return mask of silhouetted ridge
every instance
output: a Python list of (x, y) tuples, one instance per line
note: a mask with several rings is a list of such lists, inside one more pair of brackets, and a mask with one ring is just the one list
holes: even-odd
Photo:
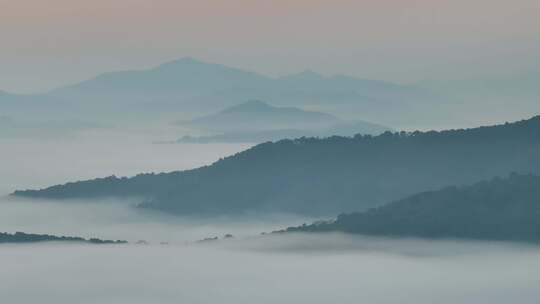
[(258, 100), (252, 100), (227, 108), (217, 113), (200, 117), (189, 121), (179, 121), (177, 124), (193, 129), (203, 130), (212, 134), (197, 137), (186, 135), (177, 142), (195, 142), (199, 143), (218, 142), (240, 142), (259, 143), (269, 141), (274, 141), (285, 138), (312, 137), (326, 137), (334, 135), (351, 136), (358, 133), (377, 135), (392, 129), (381, 125), (363, 121), (348, 121), (342, 120), (335, 116), (323, 112), (309, 111), (294, 107), (277, 107)]
[(438, 238), (463, 238), (495, 240), (529, 241), (540, 242), (540, 176), (513, 174), (504, 179), (498, 178), (477, 183), (470, 186), (448, 187), (440, 190), (420, 193), (362, 213), (340, 214), (335, 221), (323, 222), (285, 229), (288, 232), (323, 232), (336, 231), (359, 234), (383, 236), (396, 236)]
[(21, 232), (17, 232), (13, 234), (5, 233), (0, 233), (0, 244), (5, 243), (25, 243), (48, 242), (69, 242), (97, 244), (124, 244), (128, 241), (118, 240), (104, 240), (96, 238), (85, 239), (80, 237), (58, 236), (49, 235), (45, 234), (29, 234)]
[(261, 144), (238, 154), (223, 159), (209, 166), (187, 171), (158, 174), (144, 174), (129, 178), (119, 178), (113, 177), (60, 185), (40, 190), (16, 191), (13, 195), (44, 198), (79, 198), (115, 196), (122, 197), (140, 197), (145, 200), (143, 206), (175, 213), (235, 213), (254, 210), (270, 210), (286, 212), (327, 214), (362, 210), (423, 191), (435, 190), (445, 186), (468, 184), (515, 172), (522, 173), (540, 173), (540, 116), (528, 120), (489, 127), (437, 132), (385, 133), (379, 136), (359, 135), (353, 137), (303, 138)]
[[(215, 133), (225, 133), (236, 132), (244, 133), (249, 132), (292, 129), (312, 131), (330, 127), (342, 123), (338, 118), (332, 115), (320, 112), (303, 110), (299, 108), (291, 107), (277, 107), (258, 100), (251, 100), (243, 103), (228, 107), (217, 113), (204, 116), (188, 121), (181, 121), (176, 123), (191, 128), (206, 130)], [(375, 128), (374, 124), (365, 123), (367, 130), (367, 126)]]
[[(263, 75), (250, 71), (218, 64), (205, 62), (190, 58), (182, 58), (149, 68), (107, 72), (81, 82), (57, 88), (43, 94), (27, 95), (10, 95), (0, 94), (0, 112), (14, 117), (41, 119), (45, 117), (65, 117), (71, 119), (110, 123), (129, 122), (138, 124), (142, 121), (164, 122), (173, 119), (175, 113), (181, 113), (185, 118), (236, 105), (240, 101), (260, 99), (276, 105), (315, 109), (339, 115), (354, 113), (361, 113), (363, 117), (379, 117), (377, 123), (410, 126), (410, 124), (425, 125), (443, 124), (452, 119), (450, 112), (445, 110), (447, 105), (451, 105), (448, 98), (436, 95), (427, 90), (405, 86), (385, 81), (363, 79), (347, 76), (334, 76), (328, 77), (312, 72), (308, 72), (276, 78)], [(418, 113), (430, 113), (430, 115), (422, 115)]]

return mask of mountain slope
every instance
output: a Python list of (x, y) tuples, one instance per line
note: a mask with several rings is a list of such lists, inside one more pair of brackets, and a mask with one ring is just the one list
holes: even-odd
[(357, 134), (368, 134), (377, 135), (392, 129), (381, 125), (363, 121), (343, 121), (335, 116), (320, 112), (312, 111), (307, 111), (292, 107), (275, 107), (260, 101), (252, 100), (223, 110), (215, 114), (201, 117), (190, 121), (178, 122), (177, 124), (197, 131), (210, 132), (215, 134), (197, 137), (189, 136), (182, 137), (178, 142), (199, 143), (222, 142), (238, 142), (259, 143), (269, 141), (275, 141), (286, 138), (313, 137), (327, 137), (336, 135), (343, 136), (351, 136)]
[[(201, 114), (213, 112), (217, 109), (236, 105), (239, 100), (261, 99), (278, 106), (297, 106), (306, 107), (341, 116), (347, 119), (372, 119), (376, 117), (378, 122), (392, 126), (418, 124), (427, 125), (435, 123), (442, 124), (451, 116), (446, 109), (448, 100), (416, 87), (406, 86), (384, 81), (364, 79), (341, 75), (333, 76), (324, 76), (311, 72), (307, 72), (276, 78), (267, 77), (256, 73), (222, 65), (202, 62), (191, 58), (183, 58), (148, 69), (105, 73), (91, 79), (72, 85), (61, 87), (44, 94), (13, 96), (0, 93), (0, 112), (6, 111), (6, 105), (2, 100), (25, 100), (25, 102), (10, 102), (11, 110), (17, 111), (25, 115), (42, 115), (44, 119), (56, 112), (65, 112), (69, 119), (87, 120), (99, 122), (131, 122), (138, 123), (149, 120), (158, 121), (168, 120), (181, 114), (187, 119)], [(25, 106), (30, 99), (39, 107), (29, 107)]]
[(174, 213), (232, 213), (268, 210), (284, 212), (331, 214), (351, 211), (358, 211), (422, 191), (434, 190), (445, 186), (471, 183), (515, 172), (540, 173), (540, 116), (528, 120), (502, 125), (464, 130), (454, 130), (439, 132), (387, 133), (377, 136), (334, 137), (323, 139), (306, 138), (261, 144), (208, 166), (192, 170), (157, 174), (143, 174), (130, 178), (110, 177), (55, 186), (40, 190), (16, 191), (13, 195), (40, 198), (66, 199), (71, 198), (91, 198), (112, 196), (125, 197), (141, 197), (145, 202), (143, 206)]
[(325, 113), (310, 111), (305, 111), (298, 108), (290, 107), (275, 107), (263, 102), (255, 100), (251, 100), (225, 109), (215, 114), (205, 116), (186, 122), (178, 124), (190, 127), (219, 132), (242, 131), (254, 131), (284, 129), (304, 129), (322, 128), (340, 122), (337, 117)]
[(150, 69), (104, 73), (94, 78), (77, 84), (59, 88), (51, 92), (52, 95), (83, 96), (88, 94), (104, 97), (118, 97), (123, 95), (138, 99), (137, 95), (160, 97), (165, 96), (192, 97), (196, 95), (202, 98), (221, 98), (233, 102), (257, 98), (267, 100), (267, 96), (274, 101), (278, 95), (288, 104), (303, 104), (323, 101), (336, 103), (343, 102), (357, 102), (361, 99), (383, 100), (387, 97), (400, 97), (400, 102), (413, 97), (418, 98), (422, 95), (434, 97), (421, 89), (408, 86), (404, 86), (384, 81), (364, 79), (340, 75), (328, 77), (312, 72), (306, 72), (275, 78), (268, 77), (252, 72), (217, 64), (203, 62), (188, 57), (165, 63)]
[(342, 214), (334, 221), (288, 228), (286, 232), (323, 232), (334, 231), (381, 236), (395, 236), (441, 238), (464, 238), (494, 240), (504, 240), (540, 242), (540, 176), (513, 174), (506, 178), (498, 178), (463, 187), (449, 187), (436, 191), (420, 193), (362, 213)]
[(60, 95), (67, 94), (94, 94), (118, 96), (132, 96), (138, 94), (157, 96), (172, 94), (180, 96), (203, 92), (207, 93), (227, 89), (233, 87), (255, 87), (271, 79), (258, 74), (217, 64), (205, 63), (187, 57), (181, 59), (165, 63), (151, 69), (114, 72), (102, 74), (92, 79), (73, 85), (57, 89), (51, 93)]

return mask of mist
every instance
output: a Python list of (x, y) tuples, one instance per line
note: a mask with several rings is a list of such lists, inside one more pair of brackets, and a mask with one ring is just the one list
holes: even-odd
[(72, 201), (24, 200), (12, 198), (8, 195), (16, 189), (37, 188), (79, 180), (112, 175), (121, 176), (131, 176), (144, 172), (165, 172), (190, 169), (210, 164), (218, 159), (248, 149), (252, 144), (154, 144), (152, 140), (167, 133), (144, 133), (122, 130), (108, 131), (81, 135), (75, 138), (9, 139), (0, 139), (2, 150), (2, 162), (0, 176), (0, 231), (68, 235), (117, 239), (124, 239), (129, 241), (146, 240), (152, 242), (190, 242), (210, 236), (222, 236), (227, 233), (238, 235), (243, 233), (256, 234), (268, 230), (278, 229), (285, 225), (312, 220), (291, 215), (276, 214), (256, 215), (247, 214), (238, 218), (223, 217), (199, 218), (178, 217), (135, 207), (141, 203), (141, 199), (128, 199), (82, 200)]
[(276, 230), (289, 225), (313, 221), (315, 219), (287, 214), (246, 214), (234, 216), (193, 217), (168, 215), (160, 212), (136, 208), (137, 200), (116, 200), (112, 199), (104, 200), (55, 201), (39, 200), (35, 201), (6, 198), (0, 199), (0, 213), (1, 231), (13, 233), (17, 231), (46, 234), (82, 236), (86, 238), (119, 239), (135, 242), (143, 240), (156, 244), (163, 242), (174, 244), (182, 244), (191, 243), (209, 237), (222, 237), (226, 234), (231, 234), (236, 237), (249, 237), (265, 232)]
[(253, 144), (209, 144), (204, 146), (193, 144), (163, 145), (152, 143), (157, 140), (173, 138), (171, 134), (178, 134), (173, 131), (165, 132), (161, 130), (150, 131), (108, 129), (79, 134), (75, 137), (37, 138), (0, 138), (0, 144), (2, 148), (0, 196), (10, 193), (17, 189), (46, 187), (55, 184), (84, 179), (114, 175), (121, 176), (130, 176), (145, 172), (164, 172), (190, 169), (210, 164), (222, 157), (236, 153), (246, 149)]
[[(179, 301), (191, 303), (324, 303), (337, 300), (341, 303), (356, 303), (364, 301), (372, 303), (536, 303), (540, 295), (537, 289), (540, 279), (535, 275), (540, 269), (540, 251), (533, 247), (514, 245), (455, 242), (430, 242), (419, 240), (386, 240), (337, 235), (309, 236), (295, 235), (245, 240), (224, 241), (205, 245), (148, 245), (94, 246), (62, 245), (0, 246), (0, 256), (3, 270), (0, 274), (2, 299), (10, 303), (142, 303), (175, 303)], [(310, 243), (309, 251), (299, 248), (298, 244)], [(326, 250), (331, 242), (333, 250)]]
[[(373, 303), (506, 303), (510, 302), (535, 303), (540, 294), (537, 290), (540, 279), (534, 276), (540, 271), (540, 249), (534, 246), (500, 243), (369, 238), (339, 234), (307, 235), (259, 235), (261, 233), (316, 220), (292, 215), (265, 214), (210, 218), (179, 217), (135, 208), (136, 200), (66, 201), (29, 201), (2, 197), (0, 201), (0, 216), (1, 230), (7, 232), (17, 231), (129, 240), (131, 244), (108, 246), (48, 244), (0, 245), (0, 291), (3, 301), (10, 303), (176, 303), (180, 301), (188, 303), (323, 303), (337, 300), (341, 303), (357, 303), (364, 300)], [(122, 141), (92, 139), (64, 141), (11, 141), (4, 149), (4, 160), (2, 174), (2, 192), (7, 193), (17, 187), (28, 187), (109, 174), (128, 175), (141, 171), (155, 171), (189, 168), (212, 162), (218, 158), (245, 148), (241, 145), (214, 145), (212, 150), (206, 145), (154, 145), (123, 137)], [(231, 233), (235, 238), (198, 244), (193, 242), (208, 237), (221, 237)], [(137, 240), (146, 240), (150, 245), (134, 245)]]
[[(129, 176), (142, 172), (159, 172), (194, 168), (212, 163), (220, 158), (249, 148), (252, 144), (152, 144), (153, 140), (171, 137), (172, 133), (153, 131), (149, 132), (114, 130), (95, 131), (73, 138), (1, 138), (2, 158), (0, 177), (0, 231), (34, 233), (128, 240), (127, 245), (91, 245), (48, 243), (25, 245), (0, 244), (0, 292), (3, 302), (10, 303), (211, 303), (355, 303), (536, 303), (539, 296), (540, 247), (516, 243), (470, 242), (453, 240), (431, 241), (416, 239), (394, 239), (332, 234), (261, 235), (260, 234), (321, 219), (289, 214), (244, 214), (214, 217), (175, 216), (134, 207), (141, 202), (135, 199), (118, 200), (114, 199), (69, 201), (15, 199), (6, 195), (16, 189), (43, 187), (65, 182), (110, 175)], [(218, 236), (218, 241), (198, 243), (197, 240)], [(137, 240), (147, 240), (149, 245), (136, 245)], [(223, 239), (224, 234), (233, 234), (233, 238)]]

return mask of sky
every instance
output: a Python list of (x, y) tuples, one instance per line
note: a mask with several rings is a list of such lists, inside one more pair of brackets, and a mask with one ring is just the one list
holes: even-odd
[(77, 82), (107, 71), (152, 67), (166, 61), (187, 56), (255, 71), (272, 76), (312, 69), (325, 74), (341, 73), (363, 77), (407, 83), (437, 79), (459, 79), (499, 74), (513, 74), (540, 67), (540, 2), (536, 0), (384, 0), (236, 0), (220, 1), (198, 0), (76, 0), (0, 0), (0, 90), (15, 92), (38, 92), (69, 83)]

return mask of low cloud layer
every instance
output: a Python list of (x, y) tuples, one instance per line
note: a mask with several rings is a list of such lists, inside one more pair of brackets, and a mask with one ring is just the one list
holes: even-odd
[[(210, 303), (236, 304), (267, 303), (375, 303), (379, 304), (464, 303), (476, 304), (537, 303), (540, 296), (540, 248), (531, 245), (457, 241), (453, 240), (432, 242), (414, 239), (384, 239), (332, 234), (259, 235), (264, 232), (318, 220), (287, 215), (244, 215), (236, 217), (204, 218), (175, 217), (133, 208), (134, 201), (85, 201), (71, 202), (14, 200), (3, 196), (0, 200), (0, 231), (56, 234), (108, 239), (147, 240), (150, 245), (73, 245), (48, 243), (25, 245), (0, 244), (0, 302), (14, 304), (24, 303), (67, 304)], [(132, 172), (192, 167), (212, 161), (241, 147), (215, 147), (205, 154), (198, 153), (196, 146), (128, 144), (124, 141), (109, 145), (107, 150), (90, 142), (13, 142), (2, 146), (5, 159), (0, 172), (0, 195), (21, 187), (52, 184), (57, 182), (110, 173), (127, 174)], [(236, 238), (196, 244), (192, 241), (208, 237), (221, 236), (230, 232)]]
[[(540, 281), (535, 274), (540, 270), (540, 251), (536, 248), (491, 244), (485, 245), (455, 242), (393, 241), (326, 235), (315, 238), (311, 236), (275, 237), (270, 241), (274, 250), (250, 250), (245, 247), (245, 241), (220, 242), (209, 245), (91, 246), (63, 245), (2, 246), (0, 252), (3, 270), (0, 274), (2, 299), (9, 303), (215, 303), (326, 303), (332, 301), (346, 303), (535, 303), (540, 295), (537, 288)], [(291, 250), (291, 244), (306, 243), (332, 244), (334, 250), (342, 243), (348, 250), (337, 252), (322, 250)], [(415, 249), (421, 253), (423, 248), (429, 248), (427, 255), (400, 254), (402, 248)], [(263, 237), (255, 242), (267, 242)], [(449, 254), (457, 249), (461, 254)]]

